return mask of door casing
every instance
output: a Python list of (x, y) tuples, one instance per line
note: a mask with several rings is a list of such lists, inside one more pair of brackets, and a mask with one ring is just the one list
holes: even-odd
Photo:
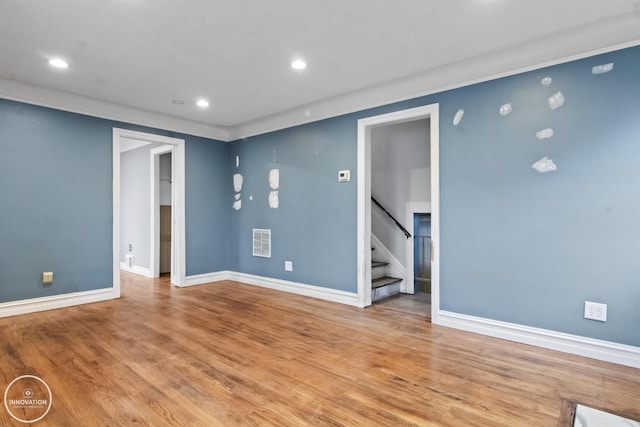
[(433, 245), (432, 258), (432, 287), (431, 318), (433, 322), (437, 322), (439, 309), (439, 136), (439, 103), (428, 105), (365, 118), (358, 120), (357, 163), (358, 176), (357, 199), (357, 284), (358, 306), (363, 307), (371, 305), (371, 130), (376, 127), (423, 119), (430, 119), (430, 161), (431, 195), (430, 208), (432, 219), (432, 239)]

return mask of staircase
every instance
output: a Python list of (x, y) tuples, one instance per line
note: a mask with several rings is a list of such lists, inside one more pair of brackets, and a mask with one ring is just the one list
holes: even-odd
[(400, 293), (401, 278), (392, 277), (387, 275), (387, 262), (379, 261), (372, 261), (371, 278), (372, 276), (372, 302), (378, 301)]

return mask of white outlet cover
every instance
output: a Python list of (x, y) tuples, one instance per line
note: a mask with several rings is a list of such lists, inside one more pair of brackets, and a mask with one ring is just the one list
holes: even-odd
[(587, 301), (585, 301), (584, 317), (587, 319), (600, 321), (605, 323), (607, 319), (607, 304), (598, 303)]
[(293, 266), (292, 261), (285, 261), (285, 271), (291, 271), (293, 270)]
[(350, 170), (342, 170), (338, 172), (338, 181), (341, 182), (346, 182), (350, 181)]

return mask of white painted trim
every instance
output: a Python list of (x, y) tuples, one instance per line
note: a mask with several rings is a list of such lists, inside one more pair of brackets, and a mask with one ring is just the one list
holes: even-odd
[(484, 335), (563, 352), (632, 367), (640, 368), (640, 347), (630, 346), (548, 330), (466, 315), (445, 311), (440, 311), (437, 322), (432, 319), (433, 323), (444, 326)]
[(357, 294), (349, 292), (295, 282), (259, 276), (231, 271), (222, 271), (210, 273), (188, 276), (185, 281), (185, 286), (191, 286), (211, 283), (225, 280), (230, 281), (234, 281), (246, 284), (310, 297), (353, 306), (359, 306)]
[(120, 270), (140, 275), (150, 278), (155, 278), (152, 274), (152, 270), (149, 268), (142, 267), (134, 265), (133, 267), (128, 267), (125, 262), (121, 262), (120, 265)]
[[(566, 38), (563, 45), (556, 42), (550, 45), (547, 38), (533, 41), (506, 49), (501, 49), (464, 60), (440, 65), (416, 74), (370, 87), (307, 104), (266, 117), (239, 124), (230, 128), (230, 140), (236, 140), (314, 122), (421, 97), (531, 71), (635, 46), (640, 44), (637, 34), (637, 20), (628, 15), (627, 19), (617, 31), (601, 34), (576, 35)], [(598, 46), (598, 48), (587, 48), (583, 46)]]
[(112, 139), (112, 197), (113, 212), (112, 219), (112, 257), (113, 255), (112, 263), (113, 287), (115, 297), (120, 297), (120, 213), (121, 195), (120, 182), (121, 166), (120, 137), (114, 127)]
[(406, 268), (382, 242), (371, 232), (371, 246), (375, 248), (375, 253), (381, 256), (371, 256), (377, 261), (383, 261), (389, 263), (386, 267), (387, 274), (393, 277), (401, 278), (400, 288), (401, 290), (406, 287), (407, 273)]
[(183, 287), (192, 286), (206, 284), (219, 281), (230, 280), (231, 275), (231, 271), (222, 271), (218, 272), (187, 276), (184, 283)]
[[(150, 150), (150, 244), (150, 267), (151, 277), (156, 278), (160, 276), (159, 268), (160, 248), (160, 232), (159, 228), (160, 218), (160, 197), (159, 174), (159, 156), (167, 153), (171, 153), (173, 158), (174, 145), (164, 145)], [(174, 215), (173, 208), (174, 205), (173, 200), (173, 185), (171, 185), (172, 193), (172, 219)], [(171, 257), (171, 265), (174, 265), (173, 257), (174, 253), (172, 244)], [(174, 176), (173, 167), (173, 160), (171, 175)], [(172, 237), (173, 235), (173, 222), (172, 224)]]
[(329, 301), (354, 306), (358, 306), (358, 296), (354, 293), (300, 283), (258, 276), (243, 273), (231, 272), (227, 280), (236, 281), (256, 286), (305, 296)]
[(432, 320), (438, 318), (440, 307), (440, 201), (440, 192), (439, 147), (440, 143), (439, 130), (439, 108), (437, 107), (431, 112), (430, 121), (430, 168), (431, 190), (430, 213), (431, 211), (431, 239), (433, 244), (433, 248), (431, 268), (431, 312)]
[(230, 128), (223, 126), (215, 126), (139, 109), (83, 96), (0, 78), (0, 97), (11, 100), (100, 118), (145, 126), (162, 130), (166, 130), (225, 141), (230, 141)]
[(87, 291), (69, 293), (58, 295), (30, 299), (3, 303), (0, 303), (0, 317), (6, 317), (66, 307), (109, 300), (120, 297), (116, 293), (114, 287), (109, 288)]
[(405, 221), (406, 227), (412, 237), (406, 240), (406, 271), (404, 287), (401, 287), (401, 292), (409, 294), (414, 294), (414, 279), (415, 281), (414, 272), (415, 268), (414, 263), (415, 238), (414, 219), (415, 214), (431, 213), (431, 202), (407, 202), (405, 205), (406, 216)]
[(479, 55), (473, 58), (441, 65), (410, 76), (304, 105), (251, 121), (230, 126), (215, 126), (134, 108), (64, 92), (0, 78), (0, 97), (12, 100), (101, 118), (146, 126), (224, 141), (232, 141), (321, 120), (433, 94), (560, 64), (622, 49), (640, 45), (637, 33), (637, 19), (630, 13), (596, 31), (587, 27), (575, 30), (550, 44), (549, 37)]
[(172, 262), (171, 283), (177, 286), (183, 286), (186, 273), (185, 211), (185, 141), (181, 139), (117, 128), (113, 128), (113, 256), (114, 286), (119, 297), (120, 293), (120, 280), (119, 276), (120, 258), (120, 138), (136, 139), (156, 143), (171, 145), (174, 149), (172, 158), (173, 184), (173, 199), (172, 254)]
[(359, 306), (364, 307), (371, 305), (371, 178), (371, 129), (378, 126), (394, 124), (423, 119), (430, 119), (431, 180), (432, 239), (435, 247), (432, 265), (432, 317), (434, 312), (434, 307), (439, 307), (439, 273), (438, 241), (439, 233), (439, 157), (439, 103), (428, 105), (365, 118), (358, 120), (357, 149), (357, 259), (358, 266), (357, 273), (357, 290)]

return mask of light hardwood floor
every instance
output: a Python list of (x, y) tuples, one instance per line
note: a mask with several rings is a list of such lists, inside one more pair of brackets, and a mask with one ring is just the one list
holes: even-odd
[[(126, 273), (122, 274), (122, 299), (45, 312), (0, 319), (0, 338), (3, 349), (0, 377), (2, 391), (17, 376), (31, 374), (42, 377), (50, 386), (54, 397), (51, 411), (37, 426), (423, 426), (557, 426), (570, 401), (576, 401), (640, 420), (640, 370), (435, 326), (422, 316), (409, 315), (379, 306), (361, 309), (231, 282), (222, 282), (180, 289), (169, 286), (165, 277), (154, 281)], [(4, 408), (0, 408), (0, 426), (23, 426), (10, 418)]]

